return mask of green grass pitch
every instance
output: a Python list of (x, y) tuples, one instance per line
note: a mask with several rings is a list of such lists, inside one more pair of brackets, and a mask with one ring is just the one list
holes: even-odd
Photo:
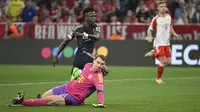
[(51, 88), (65, 83), (70, 77), (70, 66), (59, 66), (55, 67), (49, 66), (35, 66), (5, 65), (0, 65), (0, 111), (3, 112), (69, 112), (133, 112), (200, 112), (200, 68), (192, 68), (187, 67), (183, 68), (177, 67), (167, 67), (164, 72), (163, 77), (163, 81), (167, 84), (161, 85), (157, 85), (154, 80), (156, 73), (156, 67), (110, 67), (110, 74), (105, 77), (105, 102), (108, 108), (102, 109), (93, 108), (91, 104), (93, 103), (97, 103), (96, 93), (86, 100), (86, 105), (76, 106), (63, 106), (59, 107), (54, 106), (40, 107), (7, 107), (11, 100), (15, 97), (17, 92), (22, 90), (25, 91), (26, 98), (35, 98), (38, 93), (42, 93), (47, 90)]

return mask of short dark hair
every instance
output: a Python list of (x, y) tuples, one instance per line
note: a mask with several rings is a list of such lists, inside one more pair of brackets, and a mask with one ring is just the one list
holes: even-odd
[(83, 16), (84, 18), (86, 13), (95, 11), (92, 7), (88, 7), (84, 9), (83, 12)]
[(97, 58), (101, 58), (102, 60), (106, 62), (107, 61), (106, 56), (99, 54), (97, 54), (94, 59), (96, 60)]

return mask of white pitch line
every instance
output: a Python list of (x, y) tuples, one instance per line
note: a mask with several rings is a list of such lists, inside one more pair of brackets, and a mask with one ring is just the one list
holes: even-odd
[[(63, 84), (67, 82), (65, 81), (59, 81), (57, 82), (36, 82), (24, 83), (20, 83), (6, 84), (0, 84), (0, 87), (9, 86), (17, 86), (32, 85), (38, 85), (53, 84)], [(129, 81), (139, 81), (137, 80), (141, 81), (150, 80), (155, 80), (155, 78), (136, 78), (134, 79), (117, 79), (109, 80), (105, 80), (105, 82), (114, 82)], [(176, 78), (163, 78), (166, 80), (180, 80), (195, 79), (199, 79), (200, 77), (178, 77)]]

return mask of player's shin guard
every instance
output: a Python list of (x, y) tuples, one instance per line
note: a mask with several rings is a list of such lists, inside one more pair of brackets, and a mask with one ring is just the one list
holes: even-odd
[(22, 105), (27, 106), (47, 106), (47, 102), (46, 99), (29, 99), (27, 100), (23, 100)]
[(74, 80), (80, 75), (82, 70), (78, 69), (77, 67), (73, 67), (72, 70), (70, 81), (73, 81)]
[(164, 65), (160, 63), (157, 68), (157, 78), (155, 79), (161, 79), (163, 71), (164, 71)]

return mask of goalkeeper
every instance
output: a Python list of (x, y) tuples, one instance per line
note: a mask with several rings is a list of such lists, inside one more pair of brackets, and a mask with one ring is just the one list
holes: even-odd
[(49, 90), (42, 95), (41, 99), (24, 99), (25, 94), (23, 93), (25, 92), (19, 92), (17, 97), (12, 100), (11, 105), (16, 105), (21, 104), (25, 106), (40, 106), (59, 105), (79, 105), (83, 104), (85, 99), (89, 97), (90, 95), (96, 91), (97, 91), (98, 102), (97, 104), (93, 104), (94, 107), (100, 108), (104, 108), (106, 107), (104, 104), (104, 76), (102, 72), (102, 69), (106, 63), (106, 57), (102, 55), (98, 55), (94, 58), (93, 63), (87, 63), (84, 68), (80, 76), (75, 80)]

